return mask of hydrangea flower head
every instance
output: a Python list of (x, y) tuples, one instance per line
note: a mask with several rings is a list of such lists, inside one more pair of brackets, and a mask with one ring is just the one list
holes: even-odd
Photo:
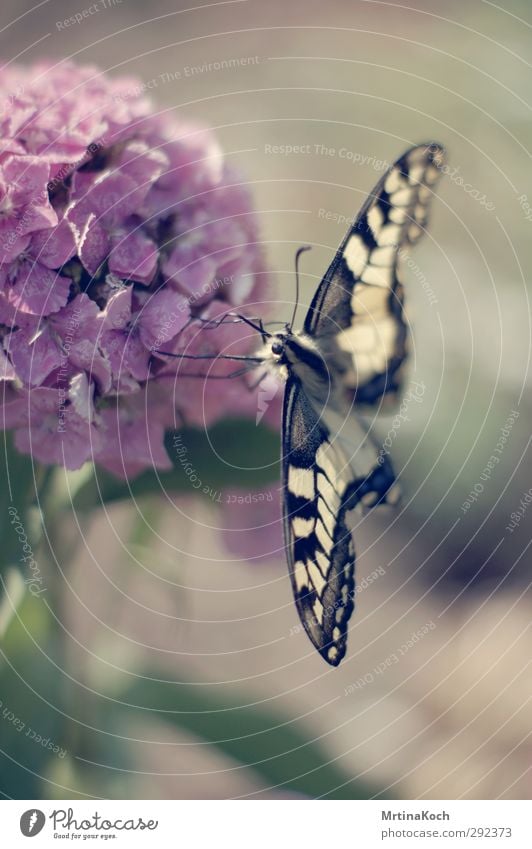
[(95, 68), (66, 64), (0, 71), (0, 272), (0, 379), (3, 384), (4, 427), (14, 429), (16, 447), (40, 460), (78, 469), (89, 458), (119, 475), (133, 474), (152, 466), (163, 469), (171, 466), (163, 444), (164, 429), (177, 423), (210, 424), (228, 414), (256, 415), (256, 400), (243, 381), (212, 381), (207, 393), (204, 382), (187, 376), (182, 360), (159, 353), (243, 353), (255, 344), (245, 324), (229, 323), (209, 331), (227, 311), (262, 301), (269, 289), (252, 204), (240, 177), (228, 166), (212, 133), (154, 113), (136, 80), (108, 78)]

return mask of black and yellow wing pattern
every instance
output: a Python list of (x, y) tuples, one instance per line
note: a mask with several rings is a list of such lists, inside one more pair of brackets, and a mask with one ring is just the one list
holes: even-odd
[(304, 331), (317, 341), (330, 364), (334, 362), (342, 377), (348, 400), (361, 405), (376, 405), (387, 395), (396, 396), (400, 387), (402, 367), (407, 354), (407, 328), (403, 312), (404, 291), (400, 276), (401, 263), (408, 258), (408, 250), (422, 235), (427, 225), (429, 206), (445, 160), (444, 148), (435, 143), (426, 143), (410, 149), (389, 168), (368, 198), (342, 243), (316, 292), (305, 321)]
[[(330, 420), (337, 413), (315, 399), (307, 382), (290, 372), (285, 392), (282, 447), (284, 528), (290, 578), (300, 619), (312, 643), (327, 662), (336, 667), (345, 656), (348, 622), (354, 607), (355, 583), (355, 548), (346, 515), (353, 509), (395, 503), (399, 498), (393, 470), (388, 458), (380, 453), (352, 412), (348, 422)], [(345, 391), (346, 408), (378, 404), (387, 396), (396, 396), (400, 386), (400, 371), (406, 356), (407, 330), (403, 312), (403, 287), (399, 279), (399, 266), (405, 250), (419, 239), (427, 223), (428, 208), (444, 159), (443, 147), (433, 143), (413, 147), (390, 167), (369, 197), (338, 250), (313, 299), (304, 324), (304, 333), (313, 340), (326, 365), (332, 382), (339, 382)]]

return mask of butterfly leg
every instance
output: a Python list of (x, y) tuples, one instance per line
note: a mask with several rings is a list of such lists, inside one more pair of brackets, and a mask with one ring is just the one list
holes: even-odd
[(200, 373), (177, 373), (181, 377), (204, 378), (204, 379), (219, 380), (234, 379), (242, 376), (252, 371), (256, 366), (255, 362), (253, 365), (244, 367), (225, 375), (216, 375)]

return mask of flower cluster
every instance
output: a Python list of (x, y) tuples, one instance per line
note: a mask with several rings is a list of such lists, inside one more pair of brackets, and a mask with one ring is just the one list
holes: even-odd
[[(268, 279), (260, 252), (256, 222), (248, 193), (209, 132), (178, 123), (166, 114), (156, 114), (134, 79), (109, 79), (93, 67), (78, 67), (68, 63), (57, 66), (42, 65), (0, 73), (0, 361), (4, 428), (14, 428), (17, 448), (47, 463), (59, 463), (74, 470), (90, 459), (121, 476), (134, 474), (147, 467), (167, 468), (171, 465), (163, 443), (165, 428), (182, 424), (208, 424), (229, 413), (255, 416), (257, 403), (244, 380), (199, 380), (193, 374), (208, 372), (211, 363), (161, 355), (161, 350), (176, 354), (242, 354), (255, 344), (250, 328), (235, 322), (218, 323), (235, 306), (241, 312), (267, 297)], [(235, 363), (217, 361), (216, 376), (235, 370)]]

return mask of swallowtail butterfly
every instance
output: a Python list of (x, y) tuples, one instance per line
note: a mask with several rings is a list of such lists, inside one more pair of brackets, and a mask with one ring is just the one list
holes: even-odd
[[(366, 201), (338, 249), (313, 298), (301, 332), (293, 332), (292, 323), (274, 335), (244, 316), (237, 317), (262, 333), (265, 347), (253, 357), (224, 355), (220, 358), (265, 365), (286, 380), (282, 430), (283, 522), (289, 573), (299, 617), (313, 645), (329, 664), (339, 666), (346, 652), (348, 622), (354, 608), (355, 580), (355, 551), (347, 514), (398, 501), (399, 491), (389, 457), (379, 450), (356, 414), (398, 397), (408, 344), (400, 269), (408, 247), (414, 244), (426, 229), (429, 205), (444, 162), (444, 148), (433, 142), (412, 147), (388, 169)], [(233, 376), (242, 375), (248, 367), (236, 371)], [(208, 355), (188, 358), (210, 359)]]
[(286, 379), (282, 433), (283, 512), (288, 567), (299, 617), (313, 645), (327, 662), (336, 667), (345, 656), (348, 622), (354, 607), (355, 550), (347, 519), (349, 511), (396, 503), (400, 494), (391, 465), (353, 413), (353, 408), (366, 409), (398, 395), (407, 348), (407, 328), (403, 312), (403, 286), (398, 276), (406, 248), (416, 242), (426, 228), (428, 208), (444, 159), (444, 149), (434, 143), (412, 147), (390, 167), (372, 192), (345, 237), (312, 300), (301, 332), (293, 332), (290, 327), (268, 339), (260, 356)]

